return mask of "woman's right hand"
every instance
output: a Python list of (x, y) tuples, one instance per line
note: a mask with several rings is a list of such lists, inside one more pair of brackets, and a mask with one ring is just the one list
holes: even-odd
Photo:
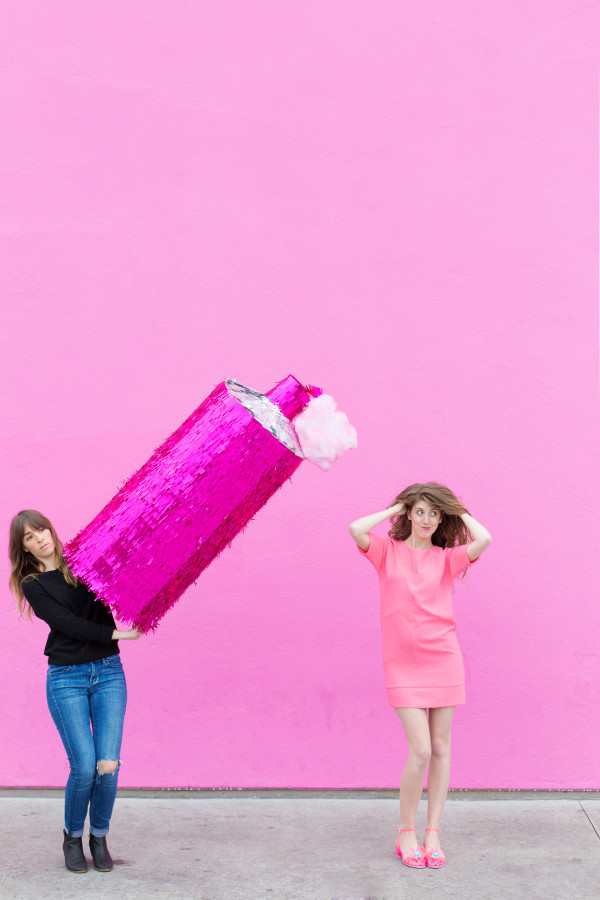
[(116, 630), (113, 631), (112, 640), (135, 640), (139, 639), (143, 635), (136, 629), (131, 629), (126, 631)]

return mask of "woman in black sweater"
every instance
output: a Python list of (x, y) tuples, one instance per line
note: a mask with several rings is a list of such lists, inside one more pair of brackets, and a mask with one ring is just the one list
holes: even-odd
[(79, 873), (87, 871), (87, 862), (83, 852), (82, 838), (88, 807), (90, 815), (90, 846), (94, 867), (100, 871), (111, 871), (113, 864), (105, 841), (116, 796), (120, 750), (126, 701), (126, 684), (119, 653), (118, 639), (139, 639), (140, 633), (135, 630), (117, 631), (112, 614), (83, 583), (77, 581), (70, 572), (63, 556), (61, 543), (50, 521), (34, 509), (18, 512), (11, 522), (9, 553), (12, 568), (10, 584), (21, 614), (31, 618), (32, 611), (51, 627), (44, 653), (48, 656), (47, 695), (48, 705), (68, 756), (70, 771), (65, 793), (65, 823), (63, 847), (67, 869)]

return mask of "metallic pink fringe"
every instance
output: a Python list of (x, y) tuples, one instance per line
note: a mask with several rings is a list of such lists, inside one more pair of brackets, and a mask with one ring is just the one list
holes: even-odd
[[(177, 430), (128, 481), (96, 517), (65, 548), (65, 556), (73, 573), (85, 582), (118, 618), (144, 632), (152, 629), (208, 565), (224, 549), (298, 467), (302, 460), (264, 429), (221, 383)], [(266, 394), (290, 420), (311, 400), (308, 392), (291, 374)]]

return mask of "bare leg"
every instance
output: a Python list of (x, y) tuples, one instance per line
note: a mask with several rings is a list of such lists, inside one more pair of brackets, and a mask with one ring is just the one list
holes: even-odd
[[(428, 775), (428, 827), (439, 829), (442, 814), (447, 795), (450, 778), (451, 748), (451, 729), (454, 707), (430, 708), (429, 715), (429, 727), (431, 743), (431, 759)], [(425, 844), (426, 850), (439, 848), (440, 844), (438, 831), (426, 831)]]
[(119, 764), (118, 761), (108, 760), (101, 760), (97, 762), (97, 770), (100, 775), (107, 773), (112, 773), (117, 769)]
[[(408, 758), (402, 773), (400, 788), (400, 813), (402, 830), (415, 828), (415, 817), (422, 793), (425, 775), (431, 756), (431, 742), (426, 710), (417, 708), (398, 708), (396, 710), (404, 729), (408, 744)], [(399, 835), (401, 852), (405, 854), (420, 847), (415, 832), (404, 832)]]

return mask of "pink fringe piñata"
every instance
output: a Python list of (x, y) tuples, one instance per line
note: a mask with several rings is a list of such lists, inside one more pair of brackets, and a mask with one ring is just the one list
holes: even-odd
[[(65, 556), (73, 573), (83, 580), (114, 612), (116, 617), (144, 632), (154, 628), (163, 615), (298, 467), (304, 458), (290, 421), (306, 407), (312, 396), (291, 374), (264, 396), (233, 382), (220, 383), (193, 414), (160, 446), (140, 470), (132, 476), (102, 511), (65, 548)], [(310, 388), (312, 395), (321, 393), (318, 389)]]

